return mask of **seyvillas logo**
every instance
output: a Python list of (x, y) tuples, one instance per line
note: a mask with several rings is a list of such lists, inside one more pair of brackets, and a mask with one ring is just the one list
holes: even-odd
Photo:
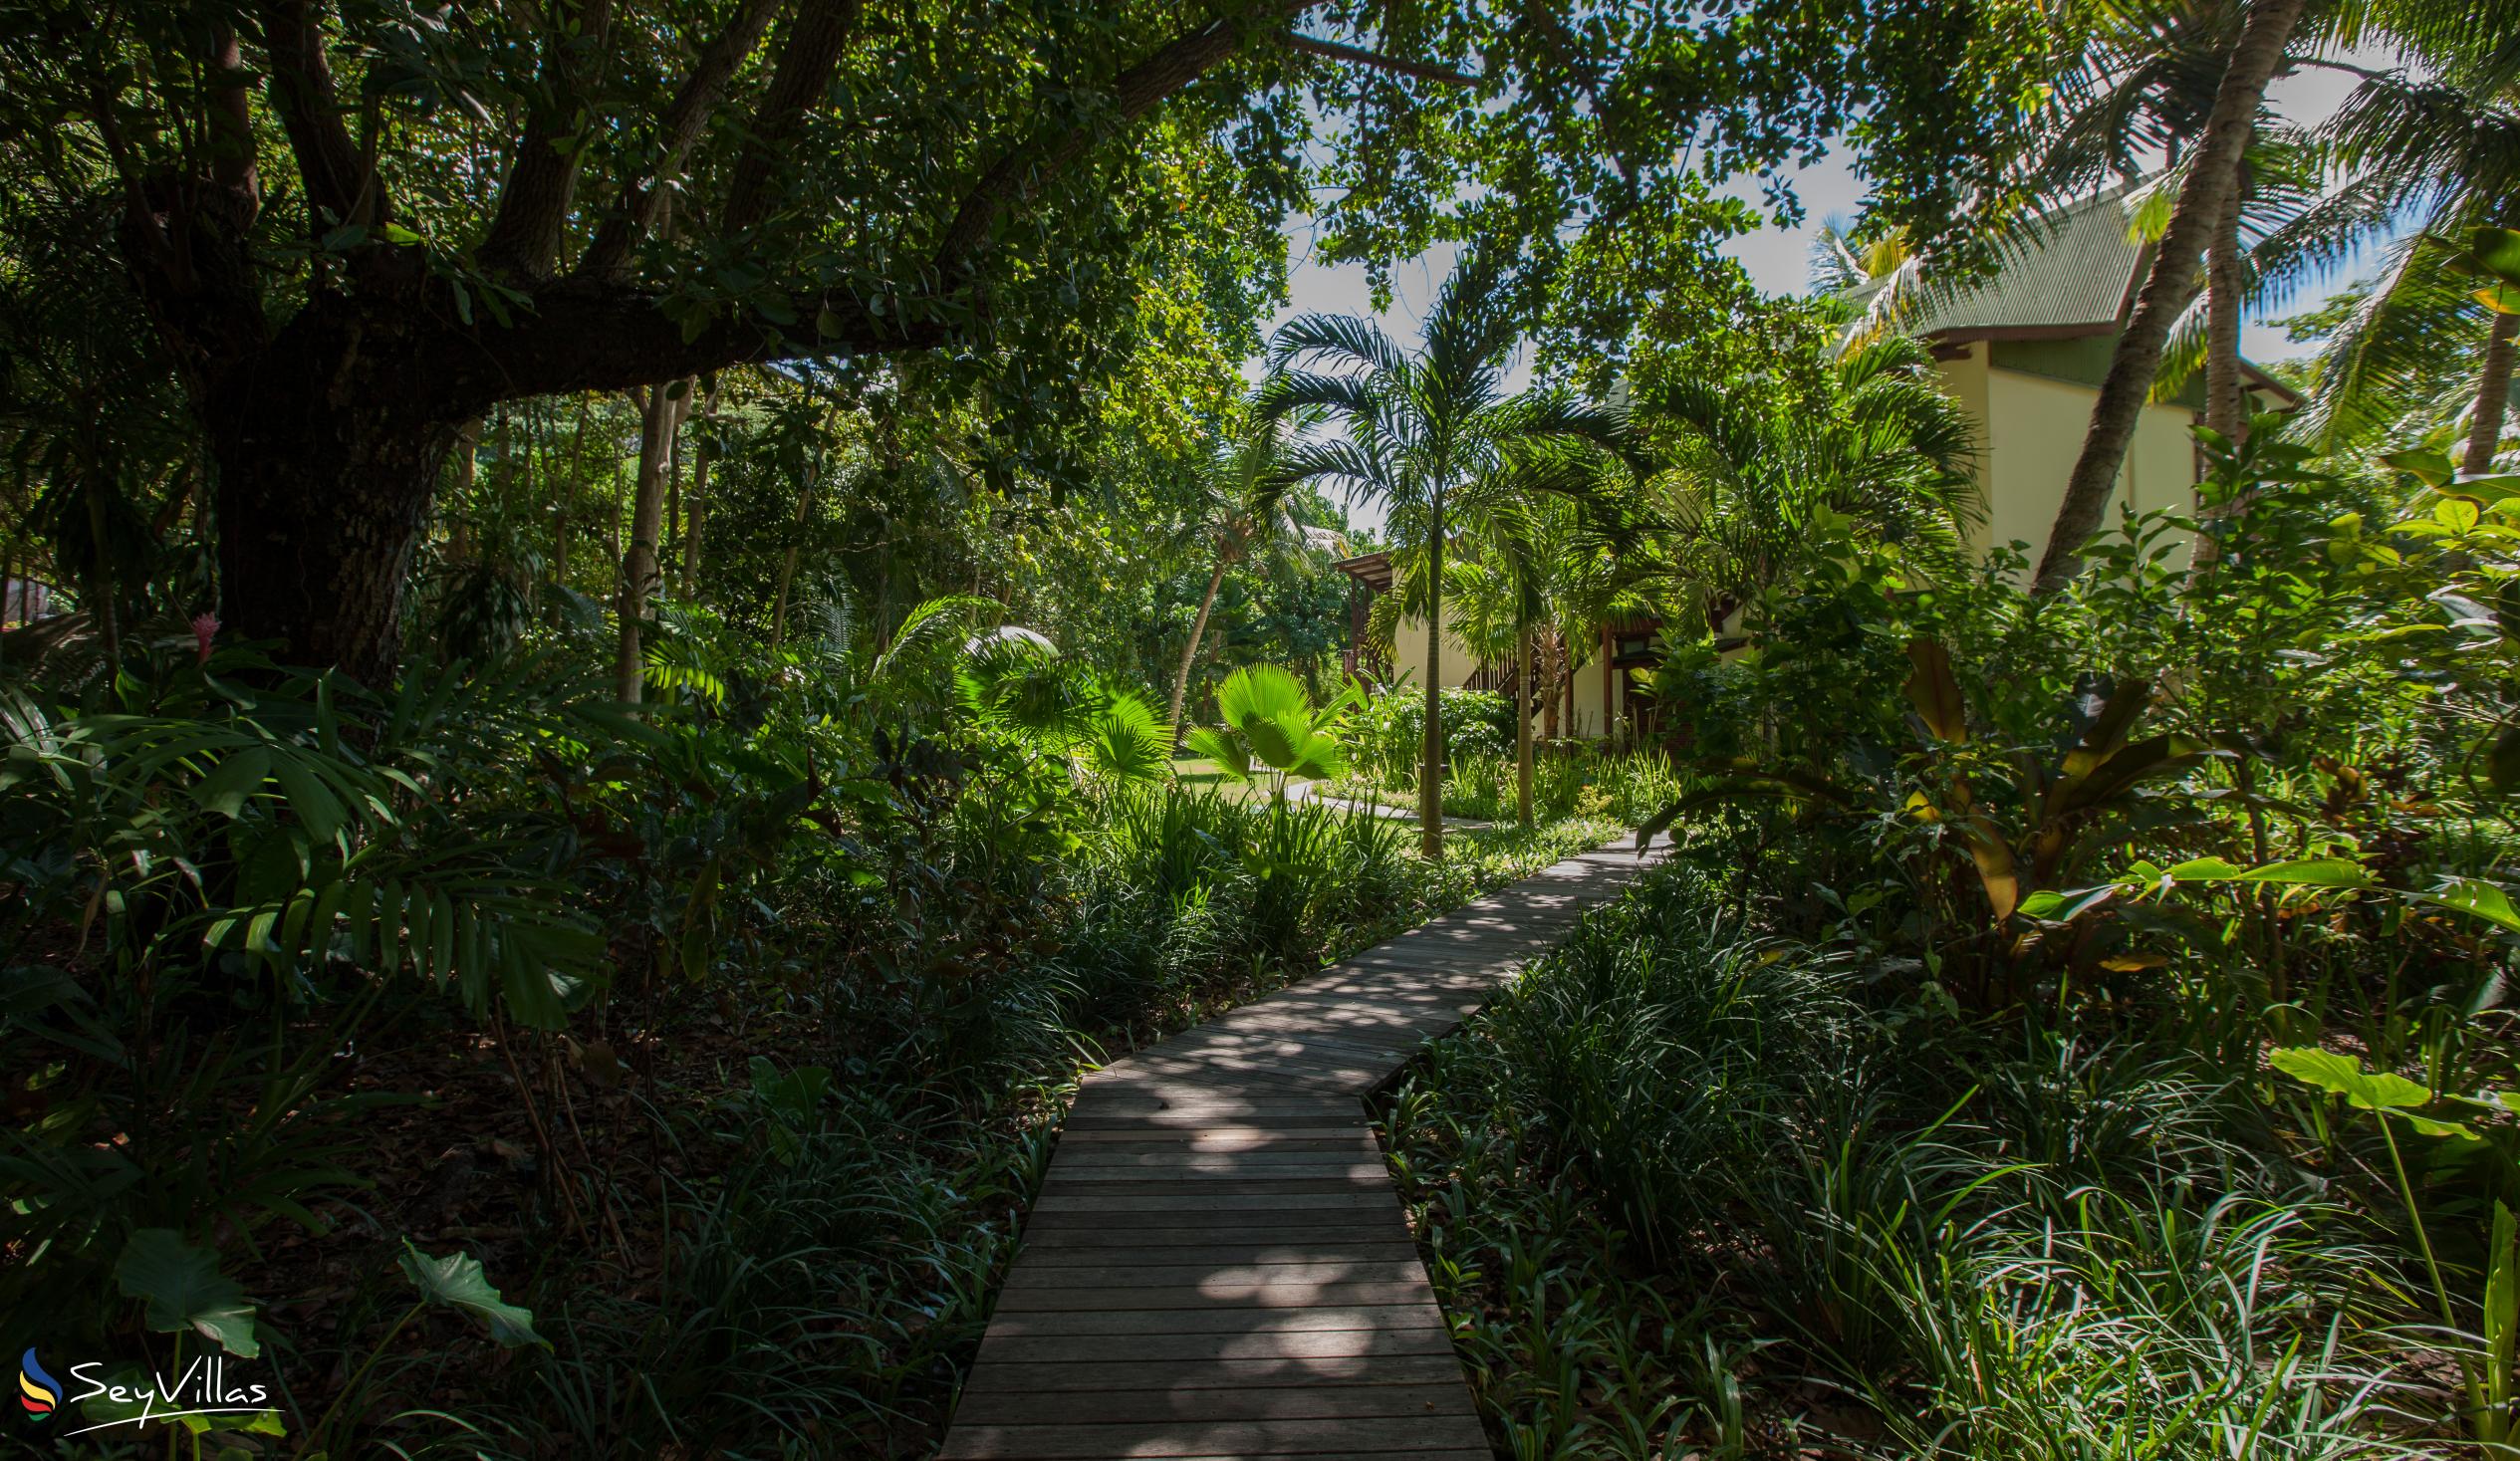
[(32, 1346), (20, 1358), (20, 1403), (35, 1424), (47, 1424), (64, 1405), (78, 1405), (94, 1423), (62, 1432), (65, 1437), (121, 1426), (140, 1427), (150, 1423), (177, 1421), (187, 1417), (260, 1414), (269, 1409), (269, 1390), (264, 1384), (238, 1384), (229, 1378), (225, 1359), (215, 1356), (196, 1358), (177, 1375), (150, 1374), (133, 1365), (117, 1366), (111, 1373), (103, 1360), (69, 1364), (67, 1373), (78, 1389), (71, 1393), (45, 1369)]
[(20, 1402), (25, 1411), (39, 1420), (51, 1416), (62, 1400), (62, 1387), (43, 1367), (34, 1348), (30, 1346), (22, 1354), (20, 1381)]

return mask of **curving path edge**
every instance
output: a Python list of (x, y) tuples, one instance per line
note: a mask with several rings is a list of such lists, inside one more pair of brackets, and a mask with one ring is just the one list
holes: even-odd
[(1262, 999), (1095, 1072), (1079, 1092), (940, 1454), (940, 1460), (1278, 1457), (1489, 1461), (1490, 1449), (1362, 1101), (1427, 1041), (1450, 1031), (1595, 906), (1618, 894), (1643, 865), (1628, 841), (1579, 854)]

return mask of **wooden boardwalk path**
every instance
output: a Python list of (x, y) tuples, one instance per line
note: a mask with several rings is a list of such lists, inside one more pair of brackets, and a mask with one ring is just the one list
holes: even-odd
[(1608, 899), (1636, 875), (1639, 862), (1626, 843), (1578, 855), (1266, 998), (1116, 1063), (1088, 1078), (1072, 1110), (939, 1458), (1354, 1458), (1404, 1454), (1412, 1461), (1486, 1461), (1491, 1453), (1362, 1101), (1425, 1041), (1451, 1030), (1526, 961), (1559, 941), (1583, 910)]

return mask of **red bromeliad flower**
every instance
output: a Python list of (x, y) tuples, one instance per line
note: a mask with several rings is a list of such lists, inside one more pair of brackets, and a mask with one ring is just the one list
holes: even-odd
[(197, 645), (197, 663), (205, 664), (211, 653), (212, 639), (221, 622), (213, 613), (205, 612), (194, 617), (190, 623)]

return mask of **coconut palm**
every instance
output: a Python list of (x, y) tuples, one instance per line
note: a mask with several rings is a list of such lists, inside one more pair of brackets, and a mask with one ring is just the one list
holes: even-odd
[[(2155, 383), (2164, 348), (2191, 301), (2197, 268), (2209, 245), (2221, 249), (2237, 271), (2238, 201), (2268, 83), (2278, 72), (2299, 64), (2324, 64), (2322, 52), (2382, 42), (2413, 57), (2486, 58), (2507, 79), (2520, 17), (2512, 0), (2396, 0), (2375, 6), (2352, 0), (2110, 0), (2097, 11), (2104, 17), (2187, 14), (2190, 26), (2213, 38), (2194, 52), (2189, 71), (2218, 69), (2211, 103), (2200, 116), (2163, 113), (2166, 140), (2182, 148), (2176, 197), (2163, 212), (2152, 265), (2118, 345), (2035, 581), (2037, 592), (2052, 592), (2071, 579), (2083, 546), (2100, 524), (2143, 402)], [(2236, 354), (2228, 354), (2229, 379), (2215, 382), (2217, 400), (2236, 399)], [(2218, 333), (2236, 339), (2237, 314), (2229, 311), (2216, 324)], [(2295, 226), (2306, 232), (2323, 226), (2304, 219)], [(2201, 85), (2189, 81), (2182, 89), (2201, 97)], [(2273, 274), (2262, 258), (2258, 273)]]
[(1426, 614), (1427, 660), (1419, 793), (1422, 852), (1430, 858), (1441, 856), (1442, 743), (1439, 712), (1444, 615), (1440, 593), (1447, 543), (1457, 526), (1448, 516), (1455, 494), (1523, 452), (1552, 442), (1615, 442), (1620, 434), (1617, 415), (1553, 393), (1508, 395), (1504, 388), (1506, 365), (1520, 331), (1500, 302), (1504, 272), (1492, 255), (1465, 255), (1439, 293), (1415, 354), (1403, 350), (1371, 321), (1350, 316), (1308, 315), (1281, 329), (1272, 349), (1273, 371), (1261, 394), (1264, 420), (1315, 410), (1344, 432), (1303, 438), (1285, 448), (1281, 470), (1289, 480), (1333, 484), (1351, 498), (1376, 498), (1389, 504), (1393, 528), (1415, 543)]
[(1190, 675), (1224, 577), (1233, 565), (1259, 555), (1290, 557), (1338, 550), (1338, 534), (1305, 526), (1291, 509), (1294, 481), (1278, 469), (1278, 433), (1274, 423), (1263, 422), (1236, 438), (1221, 440), (1202, 465), (1197, 481), (1199, 507), (1195, 529), (1213, 551), (1214, 563), (1177, 669), (1165, 721), (1178, 742)]
[[(2123, 0), (2093, 9), (2093, 33), (2082, 62), (2054, 92), (2031, 177), (2031, 190), (2049, 200), (2082, 193), (2111, 177), (2130, 184), (2150, 177), (2129, 195), (2131, 233), (2158, 245), (2200, 153), (2192, 145), (2209, 127), (2228, 65), (2252, 12), (2243, 0)], [(2257, 288), (2243, 236), (2277, 227), (2305, 200), (2307, 171), (2297, 133), (2266, 114), (2262, 96), (2245, 122), (2245, 133), (2204, 248), (2204, 289), (2191, 295), (2167, 329), (2153, 390), (2177, 389), (2201, 363), (2206, 376), (2207, 425), (2236, 439), (2245, 426), (2239, 346), (2243, 307)], [(2316, 37), (2317, 22), (2297, 25), (2284, 59), (2288, 63)]]
[[(2269, 238), (2261, 250), (2268, 273), (2290, 278), (2323, 268), (2378, 240), (2390, 239), (2383, 267), (2326, 343), (2313, 368), (2314, 395), (2300, 429), (2330, 448), (2386, 428), (2410, 409), (2435, 418), (2467, 415), (2462, 471), (2488, 471), (2501, 438), (2513, 384), (2513, 356), (2520, 318), (2488, 310), (2455, 265), (2477, 228), (2520, 224), (2520, 41), (2448, 30), (2405, 46), (2414, 68), (2368, 75), (2315, 137), (2321, 153), (2338, 170), (2337, 184), (2293, 224)], [(2431, 400), (2423, 387), (2438, 361), (2463, 355), (2482, 344), (2478, 366), (2454, 402)]]
[(2225, 219), (2237, 219), (2242, 163), (2257, 128), (2267, 84), (2283, 63), (2309, 0), (2242, 0), (2229, 43), (2217, 49), (2222, 59), (2211, 105), (2206, 109), (2154, 250), (2153, 261), (2129, 320), (2117, 341), (2080, 455), (2069, 479), (2051, 538), (2036, 574), (2036, 591), (2050, 593), (2070, 580), (2079, 567), (2081, 549), (2101, 523), (2143, 404), (2152, 392), (2163, 350), (2178, 319), (2190, 306), (2198, 266), (2209, 244), (2225, 234)]

